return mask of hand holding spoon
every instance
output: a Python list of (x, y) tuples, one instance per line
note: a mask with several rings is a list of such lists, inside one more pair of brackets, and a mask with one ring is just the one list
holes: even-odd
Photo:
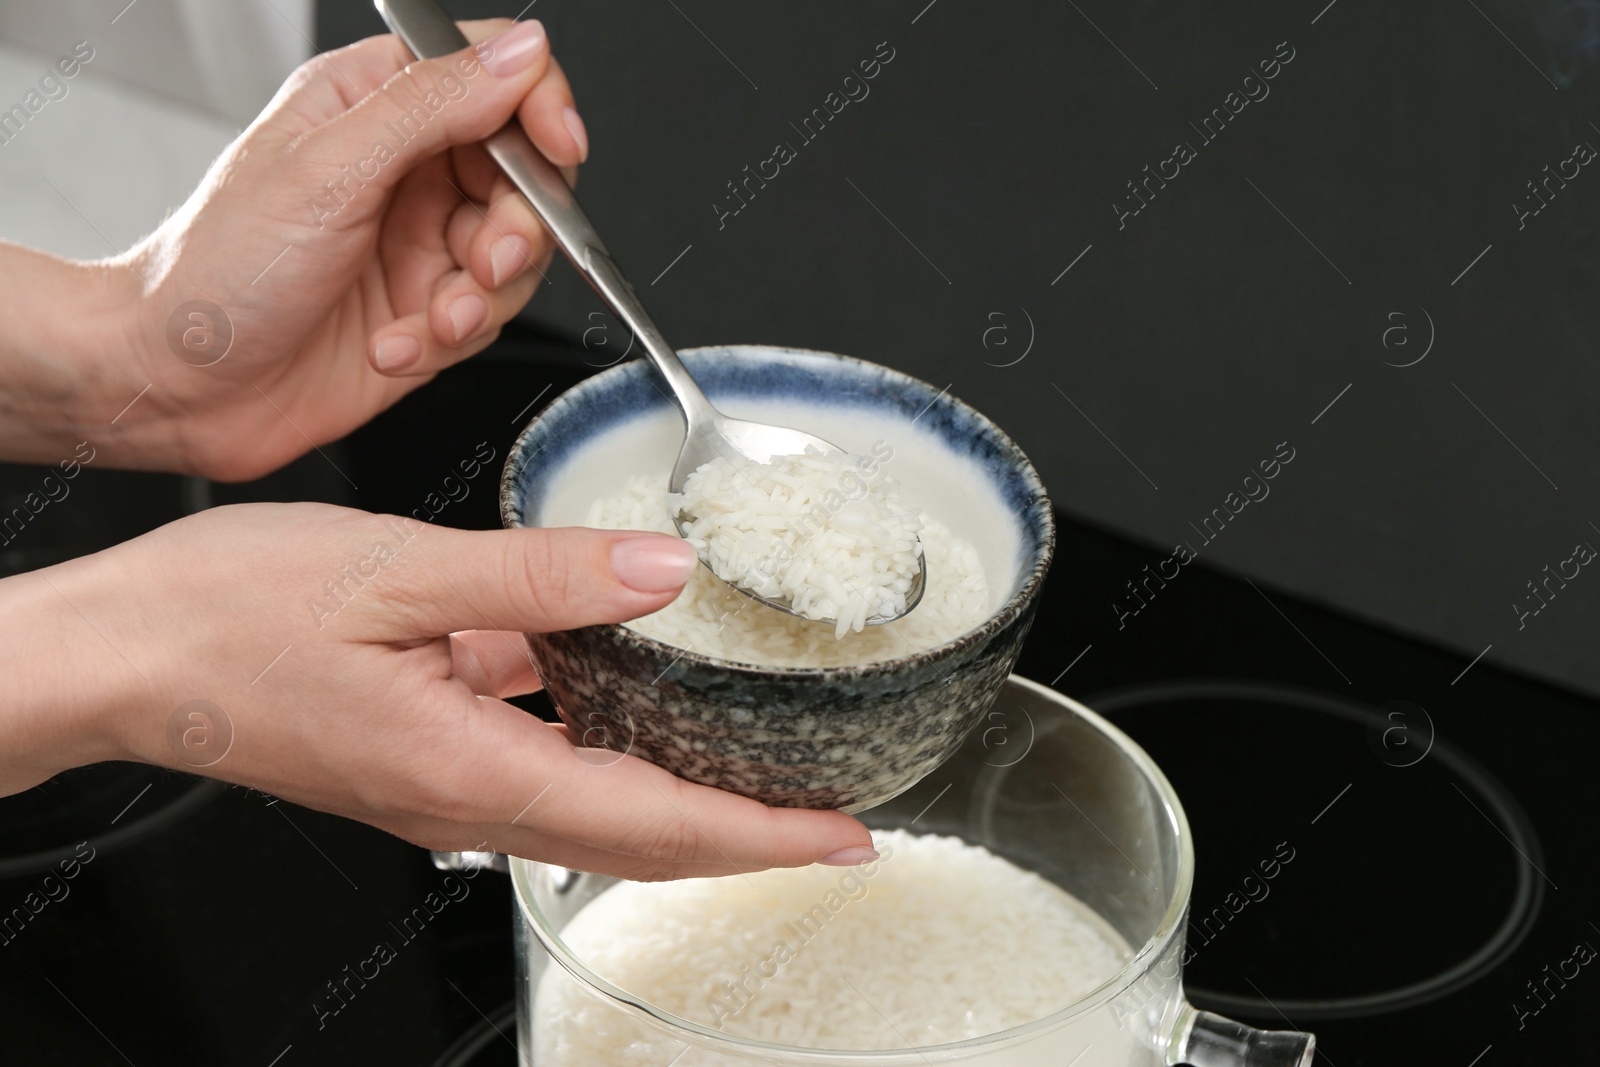
[[(559, 172), (534, 146), (515, 118), (509, 124), (483, 142), (489, 154), (524, 195), (573, 264), (644, 347), (647, 356), (665, 380), (686, 420), (686, 438), (670, 478), (669, 491), (679, 493), (689, 475), (718, 456), (764, 464), (777, 456), (801, 454), (812, 448), (828, 453), (842, 450), (811, 434), (784, 427), (730, 418), (713, 407), (652, 321)], [(434, 0), (374, 0), (385, 22), (418, 58), (434, 58), (467, 48), (470, 43)], [(926, 585), (926, 560), (919, 553), (919, 568), (900, 614), (868, 618), (868, 626), (895, 621), (918, 604)], [(770, 607), (802, 618), (785, 599), (764, 597), (731, 582), (733, 589)], [(682, 534), (682, 519), (673, 519)]]

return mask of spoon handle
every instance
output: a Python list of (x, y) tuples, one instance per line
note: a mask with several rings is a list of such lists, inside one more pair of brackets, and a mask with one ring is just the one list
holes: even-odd
[[(692, 429), (717, 417), (717, 413), (650, 318), (641, 301), (611, 257), (559, 170), (537, 150), (515, 118), (483, 142), (488, 152), (527, 199), (577, 269), (637, 339), (674, 394)], [(418, 58), (434, 58), (464, 49), (470, 43), (434, 0), (375, 0), (375, 5), (386, 23)]]

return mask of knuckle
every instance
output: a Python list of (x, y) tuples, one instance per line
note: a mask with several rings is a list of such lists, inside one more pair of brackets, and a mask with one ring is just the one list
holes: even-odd
[[(486, 740), (474, 727), (474, 716), (446, 713), (428, 716), (426, 720), (398, 730), (387, 742), (378, 774), (352, 775), (351, 783), (369, 809), (387, 817), (420, 822), (437, 827), (463, 827), (483, 824), (487, 813), (481, 760), (475, 762), (470, 755), (484, 752)], [(384, 695), (402, 701), (402, 693), (416, 688), (406, 679)]]
[(542, 235), (546, 232), (540, 219), (525, 196), (508, 183), (503, 188), (497, 184), (491, 194), (489, 218), (499, 232), (527, 235)]
[[(440, 583), (428, 568), (412, 565), (411, 556), (422, 556), (424, 533), (428, 527), (409, 516), (376, 515), (385, 525), (379, 530), (367, 529), (365, 538), (352, 536), (348, 552), (357, 562), (357, 576), (366, 580), (361, 590), (370, 590), (370, 595), (357, 596), (349, 602), (349, 610), (373, 628), (373, 633), (408, 638), (444, 636), (429, 632), (434, 609), (442, 598)], [(450, 649), (448, 642), (441, 649)]]
[(629, 833), (622, 845), (622, 851), (652, 861), (678, 861), (699, 859), (704, 846), (699, 832), (685, 819), (675, 814), (663, 820), (641, 822)]
[(419, 85), (416, 70), (417, 64), (413, 63), (393, 75), (381, 85), (376, 94), (385, 112), (391, 112), (397, 116), (397, 121), (413, 120), (427, 110), (422, 102), (423, 94)]
[(320, 54), (305, 60), (298, 64), (285, 81), (280, 92), (284, 100), (294, 100), (300, 98), (314, 86), (324, 80), (324, 76), (329, 72), (331, 60), (326, 54)]
[[(467, 82), (469, 63), (454, 57), (440, 57), (414, 61), (389, 78), (379, 89), (380, 96), (389, 104), (412, 116), (421, 127), (434, 123), (449, 104), (466, 98), (470, 92)], [(475, 129), (489, 120), (477, 118), (470, 112), (462, 117)]]
[(756, 833), (751, 836), (752, 846), (748, 851), (747, 862), (755, 868), (764, 870), (775, 867), (794, 865), (794, 861), (787, 858), (780, 843), (782, 839), (776, 824), (776, 815), (769, 809), (762, 808), (759, 814), (761, 825)]
[(565, 567), (552, 538), (534, 533), (528, 536), (512, 536), (507, 538), (502, 557), (501, 570), (504, 587), (513, 591), (528, 604), (532, 616), (551, 624), (557, 624), (569, 615), (576, 593), (570, 571)]
[(618, 872), (618, 876), (629, 881), (642, 882), (664, 882), (682, 879), (687, 875), (678, 865), (659, 861), (649, 861), (626, 866)]

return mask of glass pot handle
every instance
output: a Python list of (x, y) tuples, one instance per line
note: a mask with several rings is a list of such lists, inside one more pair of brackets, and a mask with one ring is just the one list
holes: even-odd
[(1256, 1029), (1212, 1013), (1191, 1009), (1188, 1018), (1182, 1026), (1172, 1062), (1197, 1067), (1310, 1067), (1315, 1051), (1315, 1035), (1296, 1031), (1268, 1031)]

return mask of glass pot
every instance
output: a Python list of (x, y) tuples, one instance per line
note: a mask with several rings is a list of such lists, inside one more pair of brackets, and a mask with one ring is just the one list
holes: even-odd
[[(1122, 970), (1089, 994), (1034, 1022), (980, 1038), (905, 1050), (850, 1051), (792, 1048), (736, 1037), (668, 1013), (601, 979), (561, 939), (563, 927), (579, 910), (616, 880), (513, 857), (508, 864), (514, 887), (519, 1051), (524, 1065), (538, 1067), (534, 1022), (541, 981), (550, 967), (564, 968), (586, 996), (599, 998), (621, 1031), (646, 1039), (672, 1038), (672, 1053), (653, 1067), (704, 1067), (748, 1064), (823, 1067), (959, 1064), (988, 1067), (1154, 1067), (1184, 1063), (1200, 1067), (1309, 1067), (1315, 1038), (1306, 1033), (1257, 1030), (1191, 1007), (1184, 998), (1181, 973), (1194, 861), (1187, 819), (1168, 781), (1140, 747), (1101, 717), (1043, 685), (1012, 675), (990, 715), (991, 725), (974, 731), (958, 754), (908, 792), (859, 816), (871, 827), (955, 835), (1047, 878), (1095, 910), (1135, 951)], [(481, 853), (450, 857), (456, 864), (484, 862)]]

